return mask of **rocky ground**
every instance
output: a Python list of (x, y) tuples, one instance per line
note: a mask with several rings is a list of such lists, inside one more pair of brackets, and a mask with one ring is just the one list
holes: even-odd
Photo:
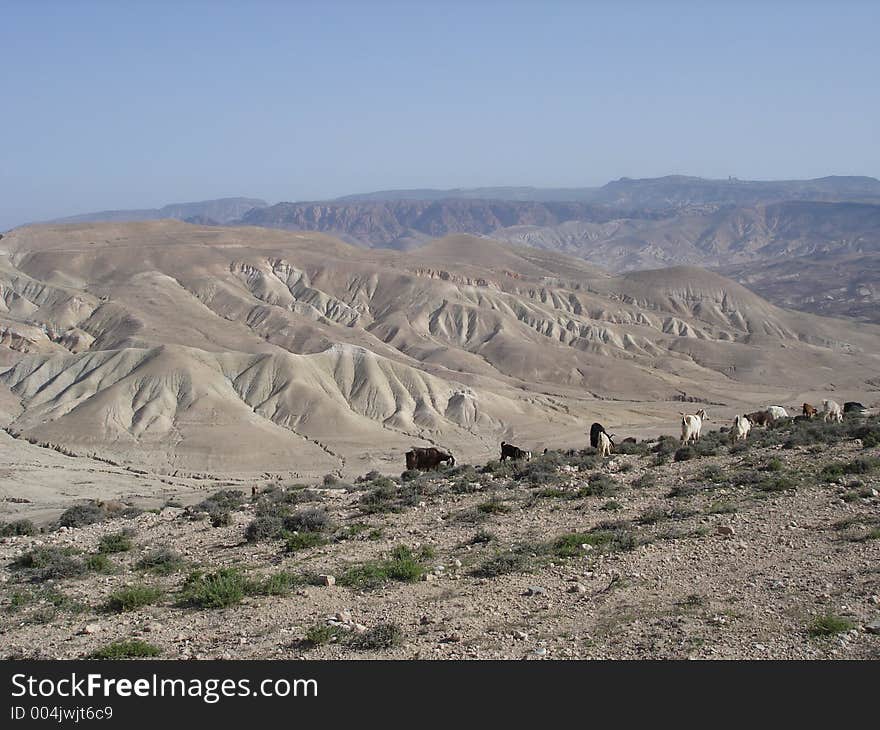
[[(162, 659), (241, 658), (548, 659), (629, 658), (880, 659), (880, 419), (851, 417), (841, 426), (800, 421), (754, 431), (747, 445), (732, 446), (723, 432), (705, 433), (697, 448), (680, 451), (674, 439), (638, 443), (604, 461), (591, 452), (551, 452), (528, 463), (464, 467), (396, 480), (369, 474), (353, 485), (327, 479), (321, 489), (281, 483), (257, 495), (224, 492), (195, 507), (168, 506), (139, 514), (120, 505), (86, 506), (61, 521), (96, 523), (3, 538), (0, 544), (0, 655), (9, 658), (85, 658), (103, 650), (107, 656), (157, 656)], [(23, 524), (5, 531), (30, 531)]]

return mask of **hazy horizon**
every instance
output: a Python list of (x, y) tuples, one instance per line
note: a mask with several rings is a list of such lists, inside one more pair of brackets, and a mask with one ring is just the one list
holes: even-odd
[(579, 4), (560, 1), (553, 3), (438, 3), (415, 7), (400, 3), (160, 3), (124, 8), (106, 2), (40, 3), (8, 2), (0, 38), (16, 71), (2, 78), (4, 158), (0, 170), (0, 230), (30, 222), (101, 210), (155, 208), (172, 203), (241, 196), (277, 201), (319, 200), (372, 191), (408, 188), (593, 187), (621, 177), (642, 178), (673, 174), (758, 180), (801, 179), (838, 175), (880, 176), (876, 123), (880, 107), (873, 80), (880, 56), (872, 36), (880, 10), (867, 2), (823, 3), (731, 4), (706, 9), (689, 4)]

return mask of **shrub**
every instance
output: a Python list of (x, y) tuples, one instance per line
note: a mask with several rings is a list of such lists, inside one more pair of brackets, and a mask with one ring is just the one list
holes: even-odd
[(425, 570), (424, 566), (407, 546), (396, 546), (391, 552), (389, 558), (385, 560), (368, 562), (348, 568), (339, 578), (338, 583), (344, 586), (367, 589), (378, 587), (390, 581), (409, 582), (415, 582), (421, 578)]
[(347, 643), (352, 649), (363, 651), (376, 651), (395, 647), (403, 643), (403, 631), (396, 623), (382, 623), (361, 634), (354, 634)]
[(880, 460), (871, 458), (858, 458), (849, 462), (837, 462), (825, 465), (821, 473), (822, 478), (828, 481), (832, 481), (845, 475), (852, 474), (867, 474), (877, 469), (880, 464)]
[(588, 496), (615, 496), (619, 490), (618, 486), (615, 480), (606, 474), (600, 473), (592, 473), (589, 477), (587, 486), (580, 489), (577, 494), (581, 497)]
[(20, 519), (4, 524), (0, 528), (0, 537), (23, 536), (32, 536), (37, 534), (37, 529), (31, 521), (26, 519)]
[(622, 505), (618, 502), (614, 500), (610, 500), (599, 507), (604, 511), (618, 511), (622, 509)]
[(100, 553), (99, 553), (88, 556), (85, 560), (85, 566), (88, 571), (102, 573), (110, 572), (113, 567), (112, 561), (110, 559), (106, 554)]
[(121, 588), (110, 594), (105, 604), (105, 611), (120, 613), (135, 610), (141, 607), (155, 603), (162, 597), (163, 592), (159, 587), (144, 585), (134, 585)]
[(325, 544), (327, 540), (320, 532), (299, 532), (289, 535), (286, 540), (285, 549), (288, 552), (295, 552), (300, 550)]
[(632, 481), (632, 487), (640, 489), (646, 489), (655, 487), (657, 482), (656, 474), (651, 473), (646, 473)]
[(385, 477), (382, 477), (372, 482), (372, 488), (360, 498), (360, 505), (361, 511), (365, 514), (385, 513), (399, 511), (399, 507), (395, 502), (397, 495), (397, 485), (391, 480)]
[(250, 583), (245, 586), (245, 591), (250, 594), (279, 596), (286, 595), (294, 588), (303, 584), (306, 580), (296, 575), (285, 571), (281, 571), (265, 578), (257, 583)]
[(775, 476), (762, 479), (754, 485), (757, 490), (762, 492), (769, 493), (780, 492), (789, 490), (793, 490), (797, 488), (797, 483), (790, 478), (785, 476)]
[(331, 518), (325, 510), (317, 508), (310, 508), (295, 513), (284, 518), (282, 524), (284, 529), (291, 532), (296, 531), (311, 532), (316, 533), (323, 532), (329, 529), (331, 525)]
[(520, 572), (527, 572), (529, 568), (529, 556), (527, 552), (521, 549), (515, 551), (500, 553), (486, 560), (483, 564), (472, 570), (471, 574), (476, 577), (483, 578), (492, 578), (509, 573)]
[(716, 503), (712, 503), (709, 507), (707, 511), (708, 514), (729, 514), (737, 512), (737, 507), (730, 503), (725, 503), (720, 502)]
[(692, 496), (699, 491), (696, 486), (689, 484), (680, 484), (673, 487), (672, 488), (667, 495), (670, 498), (679, 498)]
[(63, 527), (80, 527), (90, 525), (101, 521), (105, 519), (107, 515), (105, 508), (96, 502), (92, 501), (85, 504), (73, 506), (64, 511), (58, 520), (58, 526)]
[(488, 501), (480, 504), (475, 508), (480, 512), (486, 514), (505, 514), (510, 512), (511, 508), (495, 497), (493, 497)]
[(136, 564), (136, 567), (142, 570), (148, 570), (161, 575), (168, 574), (177, 570), (184, 564), (184, 560), (180, 554), (166, 547), (162, 547), (152, 551), (143, 556)]
[(336, 641), (345, 634), (344, 630), (336, 626), (332, 626), (324, 624), (315, 624), (306, 631), (305, 637), (305, 641), (313, 646), (322, 645), (331, 642)]
[(470, 543), (473, 544), (484, 544), (490, 542), (496, 538), (493, 533), (485, 529), (481, 529), (471, 538)]
[(155, 657), (161, 655), (161, 650), (157, 647), (148, 643), (138, 639), (130, 640), (111, 643), (96, 651), (91, 654), (90, 658), (94, 659), (115, 660), (135, 658), (140, 658)]
[(649, 449), (646, 442), (643, 441), (639, 443), (623, 442), (615, 445), (615, 449), (616, 453), (626, 455), (639, 455), (641, 456), (649, 454)]
[(28, 570), (35, 579), (40, 580), (75, 577), (84, 574), (87, 569), (83, 562), (75, 557), (76, 551), (71, 548), (62, 548), (50, 546), (37, 548), (23, 554), (12, 563), (10, 567), (17, 570)]
[(636, 545), (635, 538), (626, 527), (626, 523), (604, 523), (585, 533), (567, 533), (556, 538), (551, 544), (551, 550), (554, 555), (565, 558), (584, 554), (582, 545), (587, 544), (602, 552), (614, 552), (632, 550)]
[(280, 537), (284, 530), (282, 517), (275, 515), (258, 516), (249, 524), (245, 530), (245, 539), (249, 542), (253, 542)]
[(182, 589), (179, 604), (186, 606), (205, 608), (222, 608), (237, 604), (251, 587), (248, 580), (235, 568), (224, 568), (209, 574), (199, 571), (191, 574), (187, 579)]
[[(401, 473), (401, 481), (406, 482), (414, 480), (421, 476), (422, 472), (416, 469), (408, 469)], [(375, 475), (378, 476), (378, 474)]]
[(855, 623), (844, 617), (829, 613), (815, 618), (808, 626), (808, 632), (812, 637), (829, 636), (848, 631), (855, 628)]
[(698, 456), (694, 447), (690, 446), (684, 446), (677, 449), (674, 454), (674, 461), (679, 462), (693, 459)]
[(124, 531), (103, 536), (100, 540), (98, 546), (98, 552), (106, 554), (125, 552), (131, 550), (133, 546), (131, 539), (133, 533), (129, 530), (122, 530)]
[(226, 511), (211, 513), (209, 515), (212, 527), (218, 528), (221, 527), (226, 527), (232, 525), (232, 517), (230, 512)]
[(679, 447), (679, 440), (674, 437), (668, 435), (664, 435), (659, 438), (657, 443), (652, 449), (653, 453), (660, 455), (672, 455)]
[(245, 496), (243, 492), (235, 489), (226, 489), (217, 491), (195, 506), (195, 510), (208, 513), (209, 515), (220, 514), (234, 510), (240, 507), (245, 502)]
[(654, 505), (646, 509), (638, 519), (639, 524), (650, 525), (666, 519), (667, 515), (666, 510), (658, 505)]

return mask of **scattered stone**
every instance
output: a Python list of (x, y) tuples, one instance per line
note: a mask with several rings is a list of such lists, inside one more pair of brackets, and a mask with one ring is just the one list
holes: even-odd
[(324, 586), (330, 587), (335, 586), (336, 582), (335, 576), (328, 574), (320, 574), (319, 578)]
[(86, 624), (80, 633), (83, 634), (94, 634), (100, 632), (103, 628), (99, 625), (101, 624), (91, 623), (90, 624)]
[(582, 583), (578, 582), (569, 588), (569, 593), (573, 593), (584, 594), (587, 592), (587, 588)]
[(531, 586), (526, 590), (525, 595), (530, 596), (541, 596), (546, 595), (547, 592), (545, 588), (537, 586)]
[(716, 525), (716, 534), (723, 536), (731, 536), (735, 535), (734, 528), (728, 525)]
[(866, 632), (873, 634), (880, 634), (880, 617), (873, 620), (869, 623), (864, 626)]
[(514, 639), (519, 640), (527, 640), (529, 635), (528, 632), (517, 630), (513, 632)]

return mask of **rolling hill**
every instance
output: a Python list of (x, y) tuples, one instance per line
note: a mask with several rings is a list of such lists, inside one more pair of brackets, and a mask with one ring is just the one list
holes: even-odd
[(409, 252), (357, 248), (324, 234), (192, 225), (168, 220), (155, 222), (45, 225), (17, 229), (0, 240), (0, 362), (4, 426), (15, 437), (77, 453), (165, 472), (359, 474), (373, 467), (399, 472), (402, 452), (414, 444), (442, 444), (466, 459), (491, 456), (500, 440), (525, 441), (532, 447), (579, 443), (593, 419), (635, 432), (673, 427), (683, 399), (717, 404), (718, 418), (766, 401), (793, 403), (828, 392), (871, 401), (880, 362), (880, 328), (779, 309), (726, 277), (686, 266), (613, 275), (574, 257), (465, 235), (445, 236)]

